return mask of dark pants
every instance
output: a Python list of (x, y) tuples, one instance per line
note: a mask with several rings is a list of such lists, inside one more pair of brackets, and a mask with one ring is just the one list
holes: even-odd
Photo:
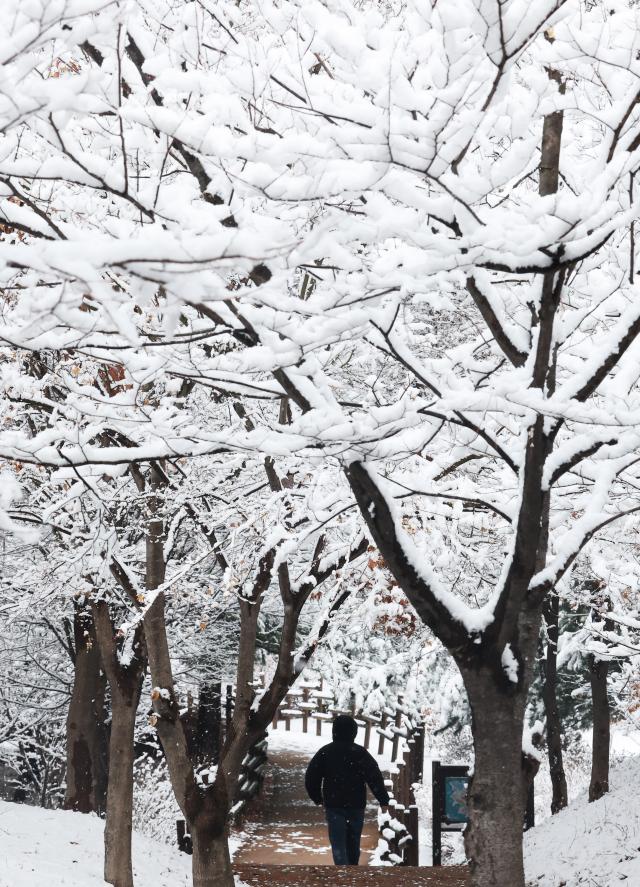
[(325, 810), (334, 862), (337, 865), (358, 865), (360, 853), (360, 842), (364, 821), (364, 809), (354, 808), (327, 808)]

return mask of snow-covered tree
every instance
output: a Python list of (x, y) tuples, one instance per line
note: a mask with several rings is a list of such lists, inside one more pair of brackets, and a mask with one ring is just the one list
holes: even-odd
[[(4, 105), (8, 148), (0, 161), (7, 238), (0, 242), (0, 282), (8, 294), (2, 335), (7, 344), (61, 352), (58, 395), (7, 367), (2, 384), (17, 409), (31, 402), (50, 408), (38, 429), (2, 429), (0, 453), (10, 459), (62, 467), (145, 465), (145, 628), (159, 724), (176, 756), (169, 764), (178, 796), (188, 784), (199, 882), (208, 883), (214, 858), (231, 877), (181, 733), (164, 620), (167, 464), (179, 458), (249, 452), (287, 463), (282, 478), (320, 462), (342, 471), (351, 490), (336, 478), (330, 518), (356, 504), (396, 584), (457, 663), (469, 698), (476, 754), (466, 843), (474, 887), (523, 886), (521, 818), (528, 771), (522, 753), (523, 726), (545, 602), (586, 544), (615, 521), (624, 533), (634, 530), (638, 409), (637, 356), (640, 313), (635, 296), (635, 175), (640, 157), (638, 9), (624, 2), (444, 0), (389, 8), (335, 0), (213, 6), (197, 3), (103, 4), (99, 12), (60, 1), (53, 33), (56, 63), (24, 39), (6, 65), (11, 84), (23, 78), (18, 127)], [(222, 421), (185, 407), (185, 396), (197, 389), (243, 407)], [(304, 576), (322, 575), (321, 551), (311, 555)], [(229, 778), (246, 737), (230, 740)], [(291, 589), (278, 574), (284, 609), (295, 610)], [(281, 539), (264, 547), (279, 572)], [(93, 361), (103, 362), (107, 377), (98, 385)], [(265, 713), (275, 693), (259, 700)]]

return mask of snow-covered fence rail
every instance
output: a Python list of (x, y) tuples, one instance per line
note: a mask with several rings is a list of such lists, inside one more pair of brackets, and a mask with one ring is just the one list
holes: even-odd
[(232, 816), (236, 822), (241, 818), (249, 802), (260, 794), (267, 766), (267, 749), (268, 741), (266, 732), (263, 737), (253, 745), (243, 762), (238, 784), (237, 799), (231, 811)]
[(324, 688), (324, 680), (318, 682), (302, 682), (288, 693), (274, 716), (272, 726), (278, 729), (284, 722), (284, 729), (290, 732), (292, 723), (297, 720), (301, 722), (303, 734), (310, 732), (311, 725), (315, 721), (315, 734), (321, 737), (324, 724), (332, 721), (338, 714), (351, 714), (364, 729), (363, 744), (369, 750), (373, 744), (374, 735), (378, 734), (377, 755), (384, 755), (386, 742), (391, 744), (391, 761), (398, 761), (402, 738), (407, 739), (413, 726), (407, 722), (409, 710), (399, 695), (396, 704), (379, 712), (362, 712), (353, 705), (346, 708), (338, 706), (334, 694)]
[[(413, 722), (407, 718), (405, 729), (406, 744), (388, 783), (391, 800), (389, 807), (389, 814), (381, 814), (379, 824), (382, 847), (379, 851), (379, 860), (396, 865), (419, 865), (419, 824), (418, 809), (414, 793), (414, 785), (422, 780), (424, 749), (424, 725)], [(398, 727), (394, 736), (400, 735), (402, 729)]]

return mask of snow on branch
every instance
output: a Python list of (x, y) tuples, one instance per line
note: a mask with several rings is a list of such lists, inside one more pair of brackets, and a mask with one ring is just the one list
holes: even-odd
[(482, 633), (494, 619), (493, 603), (474, 610), (445, 588), (428, 564), (429, 555), (426, 549), (419, 549), (404, 529), (388, 484), (369, 465), (354, 461), (348, 466), (348, 476), (352, 489), (367, 523), (382, 554), (395, 576), (403, 578), (402, 586), (417, 611), (444, 643), (453, 645), (465, 638)]

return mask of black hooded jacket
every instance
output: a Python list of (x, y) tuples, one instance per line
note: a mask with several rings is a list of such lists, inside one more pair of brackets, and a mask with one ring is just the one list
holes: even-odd
[(354, 742), (357, 732), (357, 725), (351, 717), (339, 716), (333, 723), (333, 741), (319, 750), (313, 758), (307, 768), (305, 782), (307, 793), (316, 804), (323, 803), (325, 807), (364, 809), (366, 805), (366, 790), (367, 784), (381, 806), (386, 806), (390, 799), (384, 784), (384, 779), (376, 761), (368, 751)]

